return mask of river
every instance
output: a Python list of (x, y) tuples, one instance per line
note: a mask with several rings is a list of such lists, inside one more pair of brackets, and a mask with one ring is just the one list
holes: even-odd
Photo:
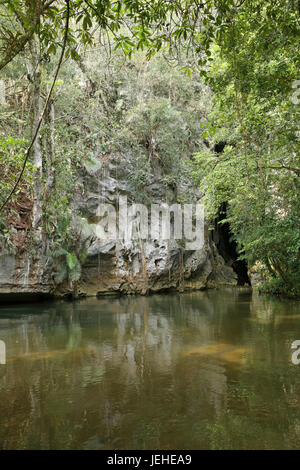
[(179, 294), (164, 294), (145, 297), (107, 297), (70, 302), (60, 301), (0, 307), (0, 340), (6, 344), (6, 365), (0, 365), (0, 449), (294, 449), (300, 447), (300, 365), (293, 365), (291, 343), (300, 338), (300, 302), (259, 296), (246, 290), (224, 290)]

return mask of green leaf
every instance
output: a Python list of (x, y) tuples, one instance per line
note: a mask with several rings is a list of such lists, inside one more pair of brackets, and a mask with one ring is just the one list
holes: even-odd
[(68, 253), (66, 257), (68, 268), (71, 270), (73, 270), (78, 262), (77, 258), (74, 252), (70, 252), (72, 253)]

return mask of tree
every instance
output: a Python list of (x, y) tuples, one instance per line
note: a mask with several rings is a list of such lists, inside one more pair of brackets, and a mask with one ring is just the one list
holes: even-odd
[[(300, 215), (299, 182), (300, 169), (299, 150), (299, 124), (300, 110), (293, 100), (293, 85), (298, 78), (299, 62), (299, 3), (287, 1), (276, 2), (258, 2), (252, 1), (243, 3), (240, 9), (229, 18), (230, 27), (219, 35), (212, 50), (212, 62), (208, 80), (214, 95), (209, 119), (211, 124), (204, 132), (203, 137), (211, 137), (211, 149), (196, 157), (200, 167), (201, 185), (211, 218), (215, 216), (222, 202), (228, 202), (227, 220), (230, 224), (233, 235), (238, 243), (241, 255), (247, 259), (251, 266), (261, 262), (269, 272), (270, 280), (269, 286), (275, 293), (285, 289), (295, 294), (300, 292)], [(217, 153), (215, 145), (219, 142), (226, 144), (223, 153)]]
[(225, 20), (234, 5), (236, 10), (241, 4), (237, 6), (233, 0), (216, 0), (203, 3), (193, 0), (180, 0), (173, 2), (163, 2), (159, 0), (152, 2), (124, 0), (111, 1), (95, 0), (56, 1), (48, 0), (15, 0), (9, 1), (3, 0), (0, 6), (0, 13), (2, 33), (0, 44), (3, 56), (0, 62), (0, 70), (24, 50), (25, 46), (37, 35), (45, 57), (56, 53), (61, 30), (63, 34), (62, 50), (52, 85), (40, 118), (36, 120), (32, 139), (25, 156), (22, 170), (10, 193), (0, 208), (0, 213), (8, 203), (16, 190), (22, 178), (31, 148), (37, 149), (39, 132), (63, 57), (66, 49), (66, 57), (70, 54), (72, 58), (79, 59), (78, 49), (83, 45), (92, 45), (96, 29), (112, 34), (117, 49), (121, 49), (130, 57), (135, 50), (146, 48), (148, 59), (164, 46), (172, 53), (173, 48), (178, 49), (182, 38), (188, 50), (191, 44), (195, 46), (197, 54), (206, 53), (198, 60), (198, 64), (203, 65), (210, 54), (209, 48), (216, 34), (221, 33), (226, 25)]

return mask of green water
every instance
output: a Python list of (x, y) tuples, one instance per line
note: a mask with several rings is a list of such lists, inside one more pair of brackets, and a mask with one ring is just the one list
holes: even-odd
[(0, 311), (0, 340), (5, 341), (7, 350), (7, 365), (0, 365), (0, 449), (279, 449), (300, 447), (300, 365), (293, 365), (291, 343), (300, 338), (300, 302), (274, 299), (242, 292), (223, 290), (178, 295), (173, 294), (144, 297), (133, 297), (93, 299), (76, 302), (43, 303), (18, 306), (1, 306)]

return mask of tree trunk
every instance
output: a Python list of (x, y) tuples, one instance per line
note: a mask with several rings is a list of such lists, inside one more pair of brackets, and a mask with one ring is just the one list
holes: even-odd
[(44, 201), (48, 201), (51, 195), (51, 192), (55, 185), (55, 113), (54, 100), (51, 100), (48, 107), (46, 118), (48, 127), (46, 135), (46, 180), (44, 194)]
[[(42, 152), (40, 138), (40, 132), (39, 132), (32, 149), (33, 160), (33, 164), (35, 168), (34, 179), (34, 193), (33, 216), (32, 227), (38, 240), (41, 240), (42, 205), (43, 185), (43, 167)], [(30, 46), (30, 57), (29, 72), (30, 78), (33, 84), (33, 117), (32, 134), (34, 134), (37, 127), (42, 110), (41, 81), (40, 56), (38, 50), (38, 46), (35, 41), (31, 41)]]

